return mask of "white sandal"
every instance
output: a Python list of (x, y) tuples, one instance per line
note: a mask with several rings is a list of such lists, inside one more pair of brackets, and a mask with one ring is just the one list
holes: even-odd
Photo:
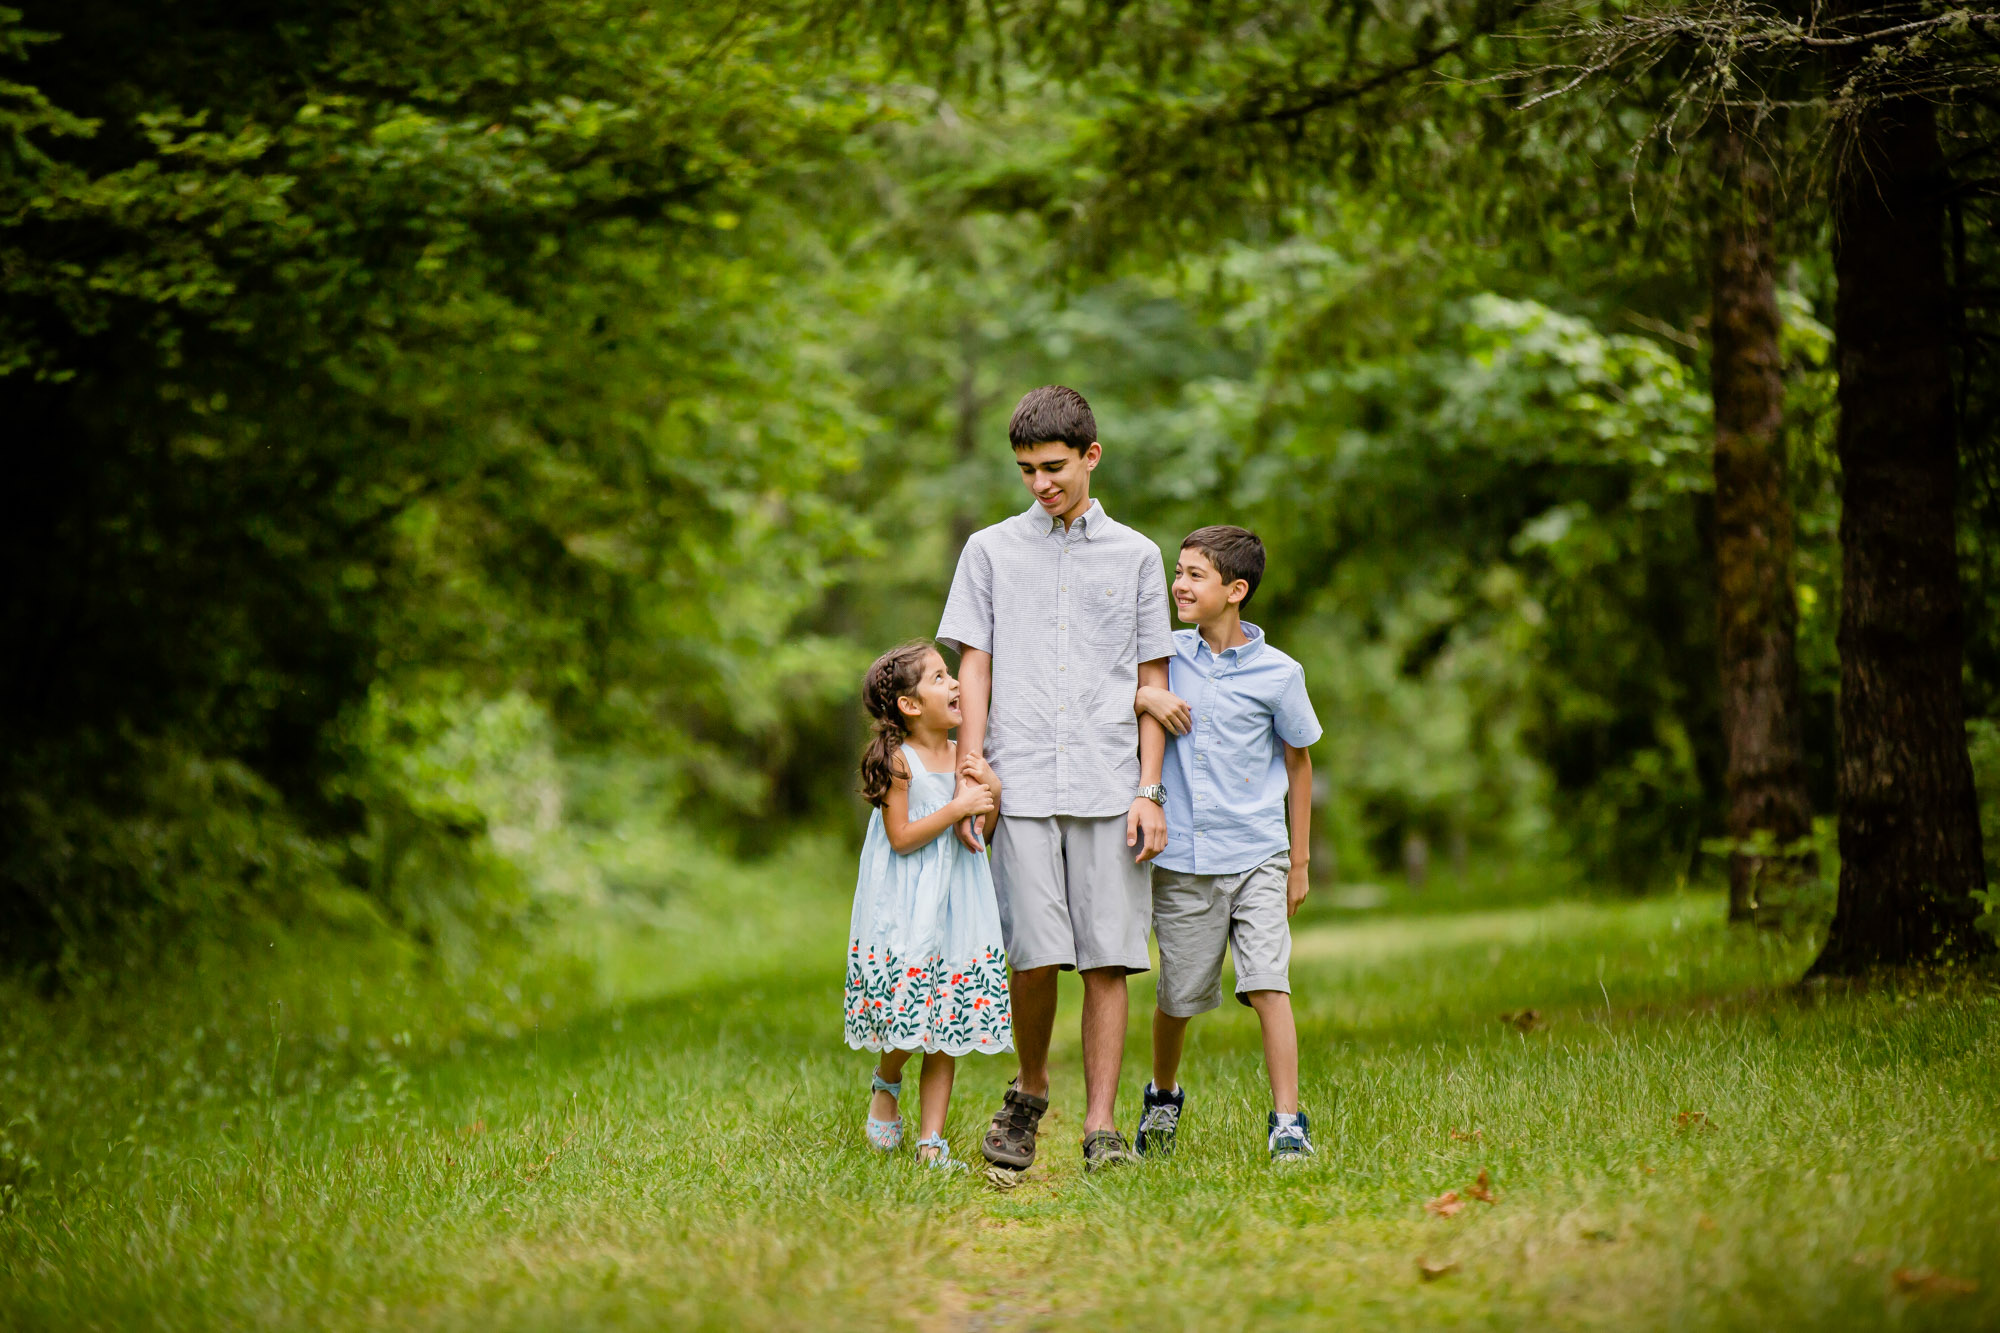
[[(886, 1152), (893, 1151), (899, 1147), (902, 1140), (903, 1122), (900, 1114), (893, 1120), (878, 1120), (871, 1115), (866, 1120), (865, 1131), (868, 1142), (876, 1149)], [(890, 1082), (882, 1078), (878, 1071), (871, 1071), (871, 1098), (873, 1092), (886, 1092), (893, 1098), (900, 1098), (901, 1081)]]

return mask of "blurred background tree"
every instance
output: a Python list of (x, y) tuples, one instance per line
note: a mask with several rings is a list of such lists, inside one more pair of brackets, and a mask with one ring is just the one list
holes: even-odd
[[(813, 829), (858, 835), (856, 680), (882, 647), (931, 629), (964, 536), (1022, 507), (1003, 427), (1023, 389), (1060, 380), (1092, 398), (1108, 452), (1099, 494), (1168, 549), (1191, 527), (1228, 518), (1260, 530), (1273, 556), (1256, 615), (1304, 663), (1329, 731), (1319, 754), (1330, 901), (1642, 891), (1798, 853), (1797, 806), (1833, 814), (1841, 575), (1829, 211), (1802, 190), (1767, 198), (1656, 131), (1692, 65), (1678, 56), (1584, 97), (1535, 100), (1564, 81), (1522, 53), (1553, 12), (1518, 5), (911, 8), (396, 3), (43, 7), (2, 14), (0, 411), (13, 443), (1, 538), (8, 651), (0, 707), (0, 949), (56, 982), (242, 927), (370, 920), (459, 966), (570, 911), (679, 893), (703, 855), (755, 857)], [(1754, 315), (1760, 505), (1797, 526), (1755, 569), (1760, 630), (1790, 613), (1798, 660), (1788, 824), (1731, 818), (1726, 589), (1712, 333), (1720, 221), (1747, 227)], [(1990, 441), (1961, 500), (1959, 563), (1974, 608), (2000, 599)], [(1971, 615), (1964, 681), (1976, 731), (2000, 710), (2000, 617)], [(1954, 371), (1968, 440), (1990, 413), (1992, 367), (1971, 320)], [(1967, 303), (1991, 232), (1972, 224), (1953, 271)], [(1785, 902), (1823, 925), (1831, 896), (1808, 867)], [(1789, 122), (1755, 142), (1790, 152), (1805, 133)]]

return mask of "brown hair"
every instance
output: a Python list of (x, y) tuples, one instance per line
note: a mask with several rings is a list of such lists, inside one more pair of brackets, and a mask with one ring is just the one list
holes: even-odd
[(938, 650), (929, 640), (912, 640), (882, 655), (870, 666), (863, 680), (863, 703), (874, 720), (874, 733), (863, 750), (860, 762), (861, 792), (876, 808), (884, 805), (896, 775), (895, 756), (909, 734), (896, 700), (913, 696), (922, 679), (922, 669), (928, 655)]
[(1080, 452), (1086, 451), (1097, 439), (1097, 428), (1092, 411), (1082, 394), (1065, 386), (1051, 385), (1030, 390), (1017, 404), (1009, 424), (1010, 443), (1016, 450), (1050, 442), (1060, 442)]
[(1211, 525), (1196, 530), (1184, 538), (1180, 548), (1199, 550), (1212, 562), (1226, 584), (1241, 579), (1247, 583), (1248, 589), (1239, 609), (1246, 607), (1257, 589), (1265, 566), (1265, 552), (1261, 540), (1253, 533), (1243, 528), (1229, 525)]

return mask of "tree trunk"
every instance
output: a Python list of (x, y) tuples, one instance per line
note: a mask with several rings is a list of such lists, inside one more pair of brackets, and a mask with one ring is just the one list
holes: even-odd
[[(956, 388), (955, 450), (959, 467), (963, 469), (971, 465), (978, 452), (978, 418), (982, 403), (978, 390), (978, 367), (979, 339), (976, 327), (968, 317), (959, 324), (960, 372)], [(951, 519), (951, 539), (954, 563), (978, 525), (979, 513), (971, 493), (958, 497)]]
[(1810, 859), (1793, 850), (1812, 830), (1800, 735), (1795, 646), (1794, 533), (1782, 424), (1783, 390), (1779, 311), (1775, 291), (1774, 179), (1771, 167), (1734, 127), (1724, 126), (1712, 141), (1720, 199), (1712, 240), (1711, 378), (1714, 416), (1715, 547), (1722, 720), (1727, 752), (1728, 834), (1737, 848), (1730, 856), (1730, 921), (1755, 920), (1765, 891), (1800, 881), (1811, 869)]
[(1950, 355), (1951, 306), (1943, 249), (1943, 206), (1947, 176), (1930, 103), (1908, 98), (1865, 106), (1850, 121), (1834, 186), (1836, 313), (1840, 411), (1836, 441), (1843, 477), (1838, 796), (1841, 869), (1836, 917), (1812, 974), (1855, 975), (1877, 966), (1929, 964), (1993, 949), (1973, 925), (1983, 872), (1975, 792), (1967, 753), (1961, 674), (1963, 632), (1955, 533), (1956, 441)]

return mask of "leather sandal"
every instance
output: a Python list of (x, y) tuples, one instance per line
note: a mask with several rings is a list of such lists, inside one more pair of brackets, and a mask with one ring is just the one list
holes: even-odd
[(1004, 1096), (1002, 1107), (995, 1114), (981, 1145), (982, 1155), (990, 1164), (1018, 1172), (1027, 1170), (1035, 1160), (1039, 1122), (1049, 1106), (1048, 1098), (1024, 1093), (1011, 1083)]
[(1139, 1160), (1130, 1149), (1121, 1133), (1113, 1129), (1094, 1131), (1084, 1136), (1082, 1144), (1085, 1171), (1089, 1173)]

